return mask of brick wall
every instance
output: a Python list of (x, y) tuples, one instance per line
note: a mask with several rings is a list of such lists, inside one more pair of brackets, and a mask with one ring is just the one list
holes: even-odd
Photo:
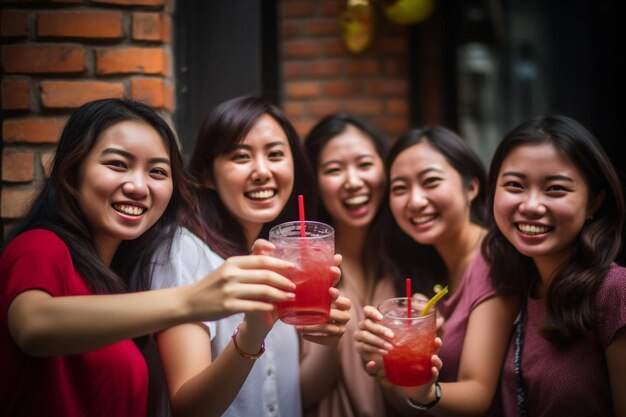
[[(90, 100), (107, 97), (130, 96), (144, 101), (151, 106), (171, 112), (175, 109), (172, 67), (172, 16), (175, 0), (92, 0), (0, 1), (1, 83), (2, 141), (0, 215), (4, 227), (20, 216), (45, 175), (59, 133), (72, 110)], [(331, 112), (346, 111), (365, 117), (390, 138), (396, 137), (408, 127), (408, 65), (406, 28), (390, 23), (380, 13), (375, 41), (363, 52), (357, 55), (350, 53), (341, 42), (338, 18), (345, 0), (279, 0), (281, 67), (283, 107), (302, 136), (321, 118)]]
[(1, 48), (0, 61), (2, 76), (0, 105), (2, 113), (1, 139), (3, 144), (1, 168), (2, 191), (0, 197), (0, 215), (4, 227), (20, 216), (43, 179), (53, 155), (54, 146), (69, 114), (80, 105), (93, 99), (126, 96), (141, 100), (152, 107), (171, 112), (174, 107), (174, 97), (171, 58), (171, 17), (174, 0), (55, 0), (43, 2), (16, 1), (0, 1), (1, 24), (0, 28)]
[(406, 27), (393, 24), (378, 13), (378, 26), (374, 41), (366, 50), (357, 55), (350, 53), (341, 41), (338, 17), (346, 2), (342, 0), (280, 0), (281, 25), (280, 29), (282, 61), (281, 66), (283, 81), (283, 107), (301, 135), (305, 135), (322, 116), (339, 111), (347, 111), (363, 117), (372, 123), (390, 138), (395, 138), (408, 128), (408, 51)]

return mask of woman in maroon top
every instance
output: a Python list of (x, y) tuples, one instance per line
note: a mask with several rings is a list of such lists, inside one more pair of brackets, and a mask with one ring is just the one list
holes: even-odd
[[(515, 301), (498, 295), (489, 281), (489, 268), (480, 252), (480, 245), (486, 233), (484, 225), (486, 201), (485, 171), (478, 157), (458, 135), (443, 126), (410, 130), (393, 144), (387, 159), (389, 184), (389, 208), (396, 223), (387, 228), (393, 234), (382, 244), (391, 261), (398, 269), (398, 282), (404, 283), (404, 277), (411, 277), (414, 288), (423, 293), (431, 293), (434, 284), (448, 285), (450, 292), (438, 305), (438, 311), (445, 319), (440, 335), (444, 345), (433, 362), (433, 381), (422, 386), (401, 389), (408, 396), (395, 404), (407, 415), (415, 415), (415, 409), (425, 410), (434, 415), (484, 415), (489, 409), (497, 387), (498, 377), (517, 307)], [(365, 306), (364, 311), (366, 317), (356, 335), (357, 345), (370, 372), (382, 377), (381, 356), (392, 348), (390, 330), (380, 324), (382, 316), (374, 306)], [(397, 395), (399, 389), (389, 391)]]
[(502, 291), (521, 296), (522, 309), (503, 369), (501, 384), (504, 416), (626, 416), (626, 269), (612, 262), (619, 251), (625, 206), (619, 179), (607, 156), (591, 133), (577, 122), (565, 116), (535, 117), (513, 129), (500, 144), (493, 157), (490, 174), (491, 205), (493, 209), (484, 250), (490, 260), (494, 285)]
[[(272, 311), (273, 306), (267, 301), (288, 299), (293, 284), (275, 271), (284, 271), (292, 265), (267, 256), (233, 257), (202, 280), (189, 286), (157, 291), (137, 292), (149, 288), (149, 263), (157, 246), (170, 237), (181, 209), (193, 207), (193, 199), (183, 176), (182, 159), (175, 136), (166, 121), (145, 105), (126, 100), (104, 99), (83, 105), (69, 119), (61, 135), (50, 175), (24, 218), (14, 226), (1, 248), (0, 263), (0, 416), (144, 416), (146, 412), (147, 372), (144, 360), (132, 339), (174, 325), (190, 321), (214, 320), (239, 311)], [(136, 269), (140, 279), (130, 280)]]

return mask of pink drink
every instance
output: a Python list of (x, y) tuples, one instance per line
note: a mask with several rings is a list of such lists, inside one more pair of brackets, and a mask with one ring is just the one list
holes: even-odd
[(387, 380), (395, 385), (404, 386), (415, 386), (424, 384), (432, 378), (432, 365), (431, 358), (434, 351), (434, 343), (436, 328), (434, 309), (425, 316), (419, 316), (419, 311), (412, 309), (411, 318), (407, 318), (407, 311), (406, 298), (397, 298), (384, 301), (378, 308), (384, 316), (382, 324), (392, 330), (395, 336), (391, 341), (393, 348), (388, 354), (383, 356), (383, 361)]
[(304, 238), (300, 237), (300, 222), (291, 222), (282, 224), (275, 227), (270, 231), (270, 241), (277, 246), (273, 256), (295, 263), (298, 270), (291, 274), (285, 275), (297, 285), (295, 292), (296, 300), (276, 303), (277, 312), (281, 321), (293, 325), (307, 325), (323, 323), (329, 319), (331, 303), (329, 289), (333, 284), (330, 268), (333, 264), (334, 248), (334, 232), (331, 226), (320, 223), (306, 221), (305, 226), (306, 234)]

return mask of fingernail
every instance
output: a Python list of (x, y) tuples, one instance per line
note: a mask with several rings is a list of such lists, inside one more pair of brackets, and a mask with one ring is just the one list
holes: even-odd
[(287, 298), (291, 299), (295, 299), (296, 297), (295, 293), (291, 292), (288, 292), (287, 294)]
[(384, 333), (386, 337), (393, 338), (395, 336), (393, 332), (390, 330), (386, 330)]
[(393, 348), (393, 346), (389, 343), (385, 343), (384, 346), (387, 351), (392, 350)]

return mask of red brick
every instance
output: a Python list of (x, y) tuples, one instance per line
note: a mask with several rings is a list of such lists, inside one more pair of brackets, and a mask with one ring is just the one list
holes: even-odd
[(339, 34), (340, 30), (339, 22), (337, 18), (327, 18), (323, 19), (315, 19), (311, 21), (308, 26), (309, 28), (309, 34), (315, 36), (330, 35)]
[(132, 20), (132, 37), (134, 40), (157, 41), (161, 41), (163, 37), (163, 21), (161, 13), (154, 13), (139, 12), (133, 13)]
[(324, 54), (328, 56), (340, 56), (344, 57), (350, 54), (340, 39), (330, 39), (326, 40), (322, 43), (322, 49)]
[(22, 217), (30, 205), (36, 194), (36, 189), (11, 189), (3, 188), (1, 194), (0, 216), (4, 219), (13, 219)]
[(313, 2), (309, 0), (300, 0), (296, 1), (284, 1), (280, 3), (281, 10), (281, 14), (282, 18), (289, 17), (304, 17), (312, 15), (314, 10)]
[(56, 143), (66, 122), (67, 118), (52, 118), (32, 117), (24, 119), (12, 119), (4, 120), (2, 128), (3, 130), (3, 138), (6, 143), (20, 142), (35, 143)]
[(173, 74), (173, 67), (171, 54), (170, 50), (164, 50), (163, 53), (163, 70), (162, 75), (166, 76), (164, 77), (172, 78)]
[(318, 56), (319, 52), (319, 42), (314, 40), (297, 40), (284, 43), (284, 56), (287, 58), (309, 58)]
[(42, 103), (45, 108), (60, 108), (71, 109), (76, 108), (90, 101), (103, 98), (120, 98), (124, 96), (125, 92), (125, 88), (123, 83), (115, 83), (91, 81), (44, 81), (40, 83), (41, 91), (41, 97)]
[(44, 45), (21, 44), (17, 45), (3, 45), (1, 49), (2, 53), (4, 69), (6, 73), (78, 73), (84, 71), (85, 51), (82, 46), (58, 44)]
[(402, 59), (399, 57), (395, 59), (394, 58), (383, 60), (383, 73), (387, 75), (396, 76), (402, 76), (402, 77), (406, 76), (406, 60)]
[(6, 150), (2, 156), (2, 180), (8, 182), (31, 182), (34, 178), (34, 156), (33, 152), (8, 152)]
[(37, 32), (39, 36), (44, 37), (96, 38), (107, 39), (120, 39), (123, 37), (122, 20), (122, 13), (118, 11), (112, 11), (100, 10), (98, 11), (51, 11), (39, 12), (37, 23)]
[(45, 178), (49, 177), (53, 162), (54, 154), (54, 152), (46, 152), (41, 154), (40, 159), (40, 163), (44, 173)]
[(341, 104), (336, 100), (318, 100), (313, 102), (309, 103), (309, 107), (311, 114), (319, 118), (323, 117), (329, 114), (338, 112), (342, 110)]
[(324, 88), (324, 94), (325, 94), (331, 97), (348, 97), (360, 93), (358, 84), (355, 82), (347, 80), (340, 80), (336, 81), (329, 81), (325, 83)]
[(297, 120), (293, 122), (293, 125), (300, 138), (304, 138), (308, 133), (312, 129), (316, 122), (312, 120)]
[(162, 48), (149, 48), (130, 47), (126, 48), (106, 49), (98, 49), (96, 52), (96, 72), (100, 75), (127, 73), (161, 74), (166, 72), (164, 52)]
[(392, 114), (401, 115), (407, 114), (408, 110), (408, 105), (407, 101), (403, 99), (392, 98), (386, 101), (386, 109), (387, 113)]
[(283, 61), (283, 70), (282, 68), (283, 75), (286, 79), (290, 79), (299, 78), (303, 77), (307, 75), (307, 66), (305, 63), (301, 62), (287, 61)]
[(383, 109), (383, 104), (379, 99), (375, 98), (369, 99), (359, 99), (351, 100), (346, 103), (346, 107), (347, 111), (353, 113), (366, 116), (376, 115), (381, 113)]
[(408, 48), (406, 38), (402, 37), (389, 37), (385, 38), (376, 38), (372, 46), (374, 50), (383, 52), (387, 55), (394, 55), (406, 53), (408, 52)]
[(26, 37), (28, 34), (28, 12), (23, 10), (7, 9), (2, 9), (0, 12), (0, 37)]
[(316, 60), (312, 62), (308, 65), (309, 75), (313, 77), (337, 77), (343, 74), (344, 62), (341, 60), (333, 59), (335, 60)]
[(407, 81), (402, 79), (377, 79), (371, 81), (367, 83), (367, 92), (377, 95), (406, 95), (408, 91)]
[(164, 105), (164, 89), (163, 80), (159, 78), (136, 78), (131, 80), (131, 96), (135, 99), (155, 108), (162, 108)]
[(320, 8), (320, 13), (325, 16), (338, 16), (340, 12), (344, 9), (345, 2), (335, 0), (331, 0), (323, 1), (317, 0)]
[(172, 83), (164, 80), (163, 96), (164, 95), (164, 107), (167, 111), (172, 112), (174, 111), (176, 105), (175, 96), (175, 92), (174, 87)]
[(289, 20), (281, 22), (281, 34), (282, 38), (293, 38), (302, 35), (302, 28), (303, 26), (301, 22), (292, 20)]
[(26, 80), (17, 80), (10, 79), (6, 80), (2, 80), (1, 87), (1, 92), (2, 110), (28, 110), (31, 108), (30, 101), (30, 82)]
[(162, 6), (165, 4), (165, 0), (92, 0), (92, 3), (105, 4), (111, 4), (125, 6)]
[(288, 118), (299, 117), (305, 115), (305, 107), (302, 103), (288, 102), (283, 107), (283, 109)]
[(321, 87), (319, 82), (311, 81), (301, 81), (297, 82), (290, 82), (286, 83), (286, 93), (289, 98), (301, 98), (314, 97), (320, 95), (321, 91)]
[(361, 59), (357, 60), (351, 60), (347, 65), (347, 71), (348, 75), (366, 75), (370, 76), (379, 75), (381, 72), (381, 66), (380, 62), (374, 59)]
[(385, 132), (392, 137), (397, 137), (405, 132), (408, 128), (408, 121), (404, 118), (393, 117), (375, 121), (375, 125), (383, 132)]
[(167, 15), (164, 15), (162, 19), (162, 26), (161, 41), (167, 44), (171, 44), (172, 42), (172, 20), (171, 16)]

